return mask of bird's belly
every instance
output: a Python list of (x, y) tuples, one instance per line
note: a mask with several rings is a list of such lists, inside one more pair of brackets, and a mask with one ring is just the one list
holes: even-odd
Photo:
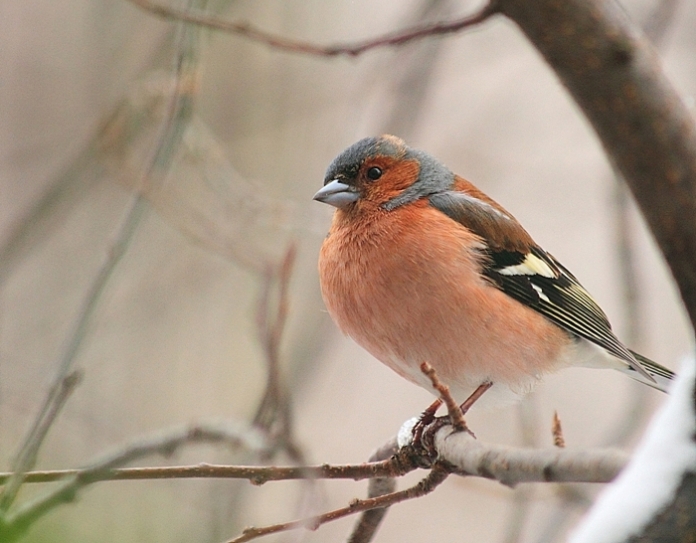
[[(541, 375), (562, 364), (558, 345), (569, 340), (566, 333), (529, 308), (522, 308), (525, 319), (519, 319), (521, 304), (497, 289), (480, 276), (477, 261), (459, 249), (434, 245), (429, 251), (362, 251), (357, 258), (342, 258), (331, 262), (332, 254), (323, 254), (320, 263), (322, 292), (328, 311), (341, 329), (374, 356), (405, 378), (432, 391), (431, 383), (420, 371), (421, 362), (431, 363), (442, 381), (450, 387), (456, 399), (462, 402), (481, 382), (492, 381), (495, 387), (486, 395), (492, 400), (497, 395), (513, 397), (529, 390)], [(404, 239), (399, 247), (413, 247)]]

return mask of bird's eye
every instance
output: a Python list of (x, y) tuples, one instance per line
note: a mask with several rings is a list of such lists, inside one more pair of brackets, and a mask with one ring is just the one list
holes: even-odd
[(376, 167), (372, 167), (367, 170), (367, 177), (372, 180), (376, 180), (380, 178), (382, 174), (382, 170), (380, 168)]

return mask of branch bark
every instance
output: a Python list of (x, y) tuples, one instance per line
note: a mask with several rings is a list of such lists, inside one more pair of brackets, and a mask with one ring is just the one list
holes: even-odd
[(500, 0), (497, 9), (517, 24), (554, 70), (592, 124), (608, 154), (626, 179), (673, 273), (692, 323), (696, 323), (696, 220), (696, 128), (688, 111), (664, 75), (652, 46), (636, 26), (632, 24), (617, 3), (600, 0)]
[(435, 445), (439, 459), (452, 465), (454, 473), (461, 475), (473, 475), (496, 480), (505, 485), (512, 486), (526, 482), (609, 482), (615, 478), (627, 462), (627, 455), (619, 450), (603, 449), (589, 449), (575, 450), (557, 448), (539, 449), (513, 447), (502, 445), (483, 444), (465, 432), (453, 433), (449, 426), (438, 431), (435, 437)]

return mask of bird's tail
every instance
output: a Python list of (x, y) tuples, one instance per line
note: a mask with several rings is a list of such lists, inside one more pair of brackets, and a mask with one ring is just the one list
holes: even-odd
[(675, 374), (670, 370), (632, 350), (631, 352), (634, 357), (654, 380), (652, 381), (648, 379), (640, 373), (627, 365), (622, 371), (632, 378), (640, 382), (664, 392), (667, 391), (671, 381), (675, 378)]

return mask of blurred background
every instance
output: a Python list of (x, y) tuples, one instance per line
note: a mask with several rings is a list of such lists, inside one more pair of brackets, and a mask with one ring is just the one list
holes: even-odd
[[(430, 395), (392, 373), (334, 328), (322, 305), (316, 271), (317, 252), (330, 222), (331, 208), (311, 201), (333, 156), (361, 137), (391, 132), (435, 156), (503, 204), (523, 223), (534, 239), (567, 266), (604, 307), (619, 334), (631, 347), (675, 370), (692, 343), (692, 334), (667, 268), (639, 214), (617, 180), (593, 132), (554, 75), (513, 24), (499, 16), (463, 34), (372, 51), (355, 58), (329, 58), (287, 53), (247, 39), (160, 20), (124, 0), (32, 0), (0, 3), (0, 112), (0, 465), (8, 470), (60, 367), (80, 368), (85, 376), (50, 431), (37, 461), (39, 469), (76, 467), (150, 433), (195, 422), (258, 420), (268, 370), (269, 350), (260, 317), (264, 294), (272, 315), (278, 302), (279, 264), (291, 244), (298, 250), (288, 288), (288, 318), (279, 349), (280, 371), (290, 399), (283, 403), (284, 432), (300, 454), (279, 454), (268, 462), (360, 463), (431, 402)], [(58, 508), (33, 526), (25, 540), (87, 542), (226, 541), (246, 526), (280, 522), (342, 506), (366, 493), (366, 483), (322, 481), (312, 485), (284, 482), (258, 486), (226, 480), (104, 482), (87, 488), (76, 503)], [(392, 507), (376, 539), (381, 542), (449, 540), (543, 542), (562, 541), (599, 489), (593, 486), (526, 485), (513, 491), (489, 480), (452, 477), (431, 496)], [(481, 440), (517, 445), (550, 446), (552, 412), (560, 413), (568, 448), (615, 445), (630, 449), (664, 396), (617, 373), (576, 369), (548, 377), (522, 404), (491, 412), (472, 411), (467, 421)], [(214, 0), (169, 5), (198, 7), (228, 20), (243, 21), (278, 34), (323, 44), (358, 40), (418, 23), (472, 13), (479, 4), (452, 0), (368, 1)], [(696, 4), (682, 1), (626, 0), (622, 3), (637, 24), (660, 23), (655, 36), (667, 75), (691, 107), (696, 89)], [(250, 463), (262, 460), (220, 447), (196, 446), (168, 459), (148, 458), (138, 465), (208, 462)], [(355, 520), (351, 517), (310, 532), (283, 534), (266, 541), (343, 541)], [(19, 492), (19, 504), (45, 490), (36, 485)], [(399, 483), (401, 489), (423, 475), (417, 472)]]

